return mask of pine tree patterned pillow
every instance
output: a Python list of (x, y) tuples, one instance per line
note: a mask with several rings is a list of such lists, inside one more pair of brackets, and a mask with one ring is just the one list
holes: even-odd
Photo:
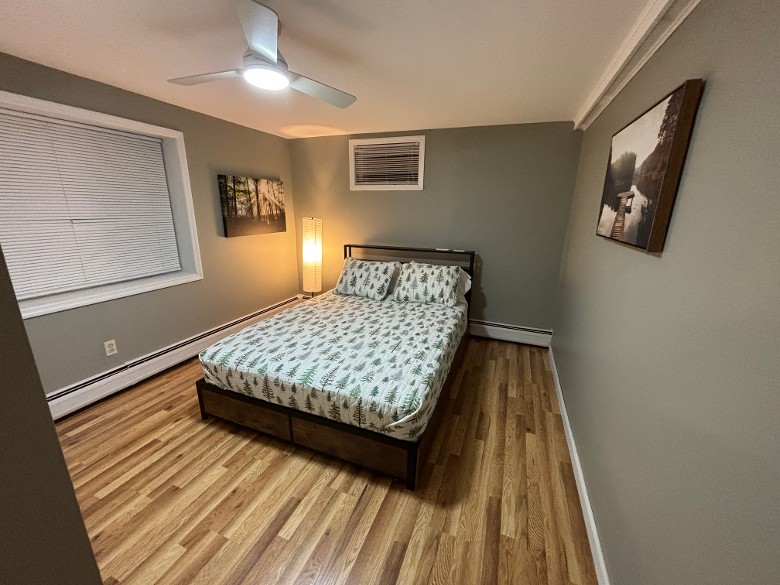
[(402, 302), (413, 302), (429, 304), (440, 304), (451, 307), (456, 305), (460, 270), (459, 266), (434, 265), (411, 262), (402, 266), (401, 273), (394, 295), (394, 300)]
[(335, 289), (336, 294), (358, 296), (378, 300), (384, 299), (387, 294), (394, 273), (401, 265), (397, 262), (368, 261), (351, 258), (346, 258), (343, 269)]

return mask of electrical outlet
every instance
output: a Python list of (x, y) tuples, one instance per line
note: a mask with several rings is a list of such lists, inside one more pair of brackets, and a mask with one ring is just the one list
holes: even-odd
[(110, 356), (118, 353), (118, 349), (116, 343), (116, 341), (112, 339), (105, 342), (104, 343), (105, 352), (106, 356)]

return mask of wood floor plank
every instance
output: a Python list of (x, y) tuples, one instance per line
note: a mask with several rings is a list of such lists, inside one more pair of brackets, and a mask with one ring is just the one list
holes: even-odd
[(220, 534), (209, 531), (189, 546), (179, 562), (171, 567), (154, 583), (158, 585), (187, 585), (191, 583), (195, 574), (229, 542)]
[(305, 564), (298, 573), (294, 585), (311, 585), (321, 583), (320, 577), (327, 571), (329, 559), (334, 558), (336, 549), (345, 536), (345, 531), (359, 504), (359, 498), (350, 494), (342, 493), (340, 499), (340, 505), (314, 547)]
[(498, 573), (500, 549), (500, 498), (494, 497), (490, 497), (488, 501), (488, 505), (486, 517), (486, 530), (483, 548), (482, 576), (481, 583), (488, 585), (498, 585)]
[(317, 496), (325, 490), (333, 477), (341, 468), (334, 466), (324, 466), (317, 475), (315, 483), (309, 487), (306, 494), (294, 494), (301, 499), (301, 503), (285, 524), (279, 534), (279, 537), (288, 541), (291, 540), (298, 529), (307, 519), (311, 514), (317, 500)]
[(580, 578), (580, 583), (589, 583), (591, 578), (590, 571), (593, 570), (591, 549), (587, 537), (587, 532), (581, 510), (573, 471), (571, 463), (562, 462), (559, 466), (563, 485), (565, 490), (571, 530), (571, 534), (576, 552), (578, 565), (581, 573)]
[(573, 533), (568, 512), (568, 505), (562, 480), (559, 473), (553, 472), (560, 464), (556, 442), (555, 421), (560, 417), (549, 411), (545, 416), (546, 421), (545, 428), (547, 432), (547, 449), (549, 490), (554, 512), (554, 517), (557, 527), (558, 541), (560, 545), (561, 559), (561, 567), (563, 574), (570, 581), (576, 583), (581, 581), (572, 534)]
[(320, 492), (314, 504), (310, 509), (306, 525), (300, 525), (289, 541), (278, 534), (265, 551), (261, 554), (242, 582), (251, 585), (265, 581), (273, 583), (288, 583), (293, 581), (299, 573), (330, 522), (348, 495), (325, 486)]
[(343, 585), (349, 577), (371, 527), (384, 501), (389, 488), (389, 481), (367, 486), (350, 518), (341, 541), (328, 565), (330, 570), (325, 572), (320, 585)]
[(518, 460), (521, 454), (517, 450), (517, 417), (508, 411), (505, 417), (504, 444), (504, 471), (501, 486), (500, 531), (502, 535), (513, 539), (517, 533), (518, 511), (518, 499), (524, 490), (519, 481)]
[[(129, 584), (138, 585), (142, 585), (146, 583), (160, 583), (164, 574), (170, 570), (188, 552), (187, 549), (176, 543), (169, 543), (157, 550), (142, 562), (135, 566), (129, 574), (119, 582)], [(179, 567), (185, 566), (186, 560), (179, 565)]]
[(268, 457), (248, 460), (244, 466), (233, 473), (226, 473), (201, 494), (199, 498), (193, 501), (185, 512), (188, 520), (179, 529), (178, 534), (184, 534), (182, 542), (190, 540), (195, 536), (208, 532), (224, 533), (229, 525), (237, 521), (237, 510), (246, 510), (260, 493), (259, 484), (267, 470), (278, 458), (270, 454)]
[[(276, 458), (276, 472), (264, 473), (256, 479), (252, 487), (254, 498), (252, 503), (235, 511), (221, 532), (232, 541), (251, 541), (253, 537), (253, 532), (257, 527), (265, 525), (273, 510), (277, 508), (279, 503), (287, 499), (294, 499), (298, 506), (301, 499), (292, 495), (300, 486), (310, 486), (316, 481), (317, 475), (311, 472), (317, 468), (311, 452), (307, 452), (294, 456)], [(290, 519), (288, 514), (286, 522)]]
[(435, 511), (436, 503), (436, 495), (439, 491), (444, 474), (444, 467), (436, 465), (425, 488), (424, 499), (416, 516), (413, 528), (408, 543), (406, 553), (399, 571), (398, 583), (412, 583), (417, 573), (422, 571), (420, 565), (424, 558), (425, 552), (430, 550), (435, 533), (431, 533), (427, 529)]
[(193, 580), (193, 584), (199, 584), (206, 585), (220, 583), (227, 585), (236, 585), (244, 582), (244, 579), (259, 558), (268, 547), (299, 503), (294, 497), (282, 501), (281, 507), (269, 506), (269, 516), (265, 519), (269, 522), (250, 539), (245, 539), (242, 544), (239, 540), (232, 548), (224, 548), (206, 564)]
[(56, 425), (96, 557), (106, 585), (148, 585), (294, 583), (298, 585), (411, 585), (446, 584), (593, 585), (597, 584), (547, 352), (541, 348), (471, 337), (455, 376), (451, 394), (442, 404), (444, 419), (414, 493), (390, 478), (216, 419), (201, 421), (193, 382), (201, 375), (197, 360), (191, 360), (63, 420)]
[(172, 486), (159, 497), (164, 499), (164, 504), (157, 509), (157, 522), (152, 524), (142, 523), (134, 531), (119, 539), (119, 543), (107, 556), (109, 560), (106, 566), (111, 574), (121, 579), (133, 570), (136, 565), (155, 552), (159, 542), (165, 542), (176, 539), (176, 532), (187, 519), (183, 512), (204, 491), (214, 482), (218, 480), (226, 471), (222, 468), (214, 468), (203, 474), (202, 481), (182, 489)]
[(349, 585), (359, 585), (367, 583), (375, 583), (380, 573), (381, 566), (377, 562), (387, 551), (392, 542), (389, 537), (389, 530), (393, 525), (393, 518), (398, 508), (398, 501), (402, 488), (396, 482), (387, 492), (379, 508), (363, 541), (359, 543), (360, 551), (345, 582)]
[(540, 466), (544, 464), (537, 447), (538, 440), (535, 434), (529, 434), (526, 440), (526, 445), (528, 461), (527, 487), (528, 503), (528, 550), (533, 560), (539, 583), (548, 583), (548, 576), (546, 554), (544, 506), (542, 502), (543, 495), (541, 491), (541, 477)]
[(457, 559), (455, 555), (455, 545), (456, 537), (446, 533), (439, 535), (439, 544), (430, 577), (430, 585), (440, 585), (456, 583), (454, 576), (457, 566)]
[(393, 541), (389, 551), (385, 556), (379, 580), (379, 585), (396, 585), (399, 572), (406, 552), (407, 544), (399, 541)]
[(533, 384), (534, 394), (536, 429), (536, 438), (535, 445), (538, 467), (539, 492), (541, 501), (544, 533), (546, 565), (548, 573), (548, 581), (555, 583), (564, 583), (567, 572), (565, 565), (566, 560), (561, 550), (560, 535), (553, 500), (553, 485), (551, 479), (548, 451), (547, 412), (543, 395), (540, 386)]

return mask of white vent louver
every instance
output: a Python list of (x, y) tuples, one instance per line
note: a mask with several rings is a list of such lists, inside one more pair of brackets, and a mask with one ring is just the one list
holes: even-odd
[(425, 136), (404, 136), (400, 137), (365, 139), (353, 139), (349, 141), (350, 169), (350, 190), (423, 190)]

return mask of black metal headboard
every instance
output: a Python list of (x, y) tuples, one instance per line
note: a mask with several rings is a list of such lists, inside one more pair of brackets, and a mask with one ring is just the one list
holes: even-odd
[[(353, 250), (368, 250), (367, 259), (406, 262), (413, 260), (425, 260), (443, 264), (458, 265), (473, 278), (475, 265), (475, 251), (443, 248), (426, 248), (377, 245), (344, 244), (344, 258), (353, 257)], [(471, 289), (464, 294), (468, 304), (469, 315), (471, 307)]]

